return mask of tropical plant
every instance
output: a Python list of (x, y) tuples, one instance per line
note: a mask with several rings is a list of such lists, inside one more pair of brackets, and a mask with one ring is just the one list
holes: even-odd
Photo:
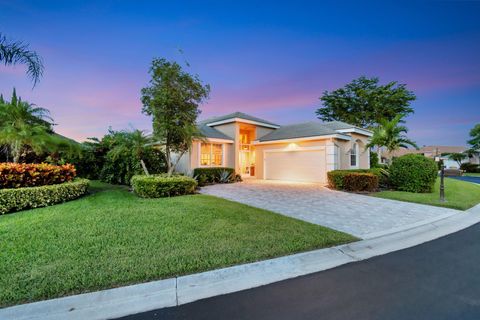
[(467, 150), (467, 152), (470, 157), (476, 154), (480, 153), (480, 123), (478, 123), (471, 129), (469, 134), (470, 138), (467, 142), (470, 146), (469, 150)]
[(21, 100), (22, 99), (17, 97), (14, 89), (10, 102), (5, 101), (2, 96), (0, 103), (0, 145), (7, 146), (3, 148), (13, 156), (13, 162), (18, 162), (23, 152), (29, 147), (38, 153), (46, 151), (52, 150), (58, 141), (52, 136), (53, 132), (51, 128), (52, 125), (48, 110)]
[(4, 34), (0, 33), (0, 62), (6, 66), (20, 64), (25, 64), (27, 67), (27, 75), (33, 80), (34, 86), (38, 83), (44, 72), (44, 68), (42, 60), (40, 56), (34, 51), (29, 49), (29, 45), (24, 43), (20, 41), (16, 41), (8, 40)]
[(165, 155), (168, 175), (172, 174), (181, 157), (190, 149), (193, 139), (202, 137), (196, 125), (196, 121), (200, 111), (198, 107), (209, 95), (210, 89), (209, 85), (204, 85), (197, 75), (192, 75), (184, 71), (178, 63), (156, 58), (152, 62), (149, 72), (151, 77), (150, 85), (141, 90), (143, 107), (141, 112), (153, 117), (153, 133), (157, 143), (162, 149)]
[(219, 182), (222, 183), (228, 183), (232, 181), (232, 173), (226, 170), (224, 170), (220, 172), (219, 178)]
[(143, 160), (150, 173), (154, 174), (164, 172), (165, 167), (163, 154), (152, 146), (152, 138), (148, 136), (141, 130), (134, 130), (130, 131), (126, 130), (118, 131), (114, 131), (110, 129), (107, 135), (99, 142), (106, 151), (100, 175), (101, 180), (111, 183), (122, 184), (129, 184), (133, 175), (144, 173), (140, 162)]
[(320, 99), (323, 105), (316, 112), (318, 118), (324, 121), (330, 121), (334, 120), (343, 121), (361, 127), (373, 127), (385, 120), (389, 121), (395, 118), (397, 114), (407, 115), (415, 112), (409, 104), (416, 99), (415, 94), (407, 89), (406, 85), (393, 82), (380, 86), (378, 77), (370, 78), (362, 76), (346, 85), (342, 88), (329, 92), (325, 91)]
[(380, 120), (380, 124), (373, 129), (373, 134), (369, 142), (366, 147), (371, 148), (376, 147), (378, 154), (378, 158), (381, 159), (381, 152), (382, 148), (384, 148), (391, 153), (396, 150), (400, 148), (408, 148), (409, 145), (417, 149), (419, 149), (415, 142), (407, 138), (405, 134), (409, 131), (406, 126), (400, 124), (404, 122), (402, 119), (404, 115), (400, 113), (391, 120)]

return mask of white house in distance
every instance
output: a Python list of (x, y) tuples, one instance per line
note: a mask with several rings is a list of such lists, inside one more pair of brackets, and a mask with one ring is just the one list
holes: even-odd
[(234, 168), (237, 174), (262, 179), (285, 180), (327, 183), (326, 173), (331, 170), (340, 169), (370, 168), (369, 155), (369, 150), (365, 147), (372, 132), (343, 122), (336, 121), (323, 123), (315, 121), (283, 126), (240, 112), (236, 112), (227, 115), (216, 117), (199, 122), (198, 126), (205, 139), (193, 141), (190, 151), (181, 158), (176, 170), (187, 173), (198, 167), (229, 167)]
[[(421, 154), (427, 157), (431, 158), (440, 157), (443, 161), (444, 165), (449, 169), (459, 169), (459, 165), (456, 161), (449, 159), (448, 155), (444, 154), (455, 153), (461, 153), (465, 152), (469, 148), (462, 146), (439, 146), (434, 145), (430, 146), (424, 146), (417, 150), (413, 149), (402, 148), (394, 152), (389, 156), (398, 157), (407, 154)], [(462, 163), (480, 164), (480, 160), (478, 154), (470, 158), (465, 158)]]

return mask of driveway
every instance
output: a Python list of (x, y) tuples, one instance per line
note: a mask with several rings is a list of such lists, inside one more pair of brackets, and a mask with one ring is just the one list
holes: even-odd
[(401, 230), (450, 216), (462, 212), (456, 210), (385, 199), (331, 190), (318, 184), (267, 180), (249, 179), (243, 182), (231, 184), (217, 184), (201, 188), (201, 193), (215, 196), (269, 210), (281, 214), (348, 233), (361, 238), (366, 239)]

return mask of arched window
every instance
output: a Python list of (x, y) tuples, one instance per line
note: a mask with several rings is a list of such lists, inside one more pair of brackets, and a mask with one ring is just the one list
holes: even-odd
[(353, 143), (352, 147), (350, 151), (350, 166), (353, 167), (358, 167), (358, 145), (357, 143)]

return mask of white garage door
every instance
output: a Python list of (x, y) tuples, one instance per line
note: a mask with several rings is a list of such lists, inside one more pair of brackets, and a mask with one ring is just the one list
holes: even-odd
[(325, 151), (323, 150), (306, 150), (282, 152), (264, 152), (265, 179), (284, 180), (311, 182), (317, 182), (326, 183), (326, 170)]

